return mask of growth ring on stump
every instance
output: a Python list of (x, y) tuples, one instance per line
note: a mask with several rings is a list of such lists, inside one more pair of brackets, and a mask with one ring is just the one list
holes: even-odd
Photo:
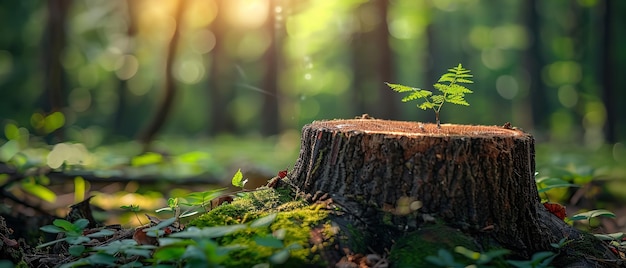
[[(303, 127), (300, 156), (290, 176), (294, 184), (304, 192), (313, 193), (319, 191), (338, 196), (350, 197), (362, 204), (374, 206), (382, 210), (386, 208), (398, 208), (402, 199), (417, 202), (418, 213), (430, 215), (468, 231), (479, 231), (487, 228), (501, 244), (524, 251), (549, 248), (549, 237), (543, 237), (538, 224), (538, 211), (541, 206), (534, 179), (534, 140), (531, 135), (509, 127), (454, 125), (443, 124), (439, 130), (435, 124), (369, 119), (352, 119), (346, 120), (316, 121)], [(420, 218), (416, 216), (414, 224), (419, 225)]]

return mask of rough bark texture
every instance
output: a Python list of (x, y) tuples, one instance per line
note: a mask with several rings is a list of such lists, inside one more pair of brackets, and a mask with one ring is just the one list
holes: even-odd
[(433, 217), (468, 233), (473, 233), (511, 249), (523, 256), (530, 256), (533, 252), (550, 249), (550, 243), (556, 243), (566, 234), (576, 235), (577, 231), (573, 230), (562, 221), (544, 220), (540, 217), (555, 217), (547, 212), (540, 203), (534, 179), (534, 140), (531, 135), (509, 127), (444, 125), (439, 131), (434, 124), (366, 119), (317, 121), (303, 127), (300, 156), (290, 176), (297, 187), (306, 193), (325, 192), (335, 196), (355, 200), (362, 205), (376, 208), (380, 212), (407, 216), (400, 227), (406, 229), (418, 227)]

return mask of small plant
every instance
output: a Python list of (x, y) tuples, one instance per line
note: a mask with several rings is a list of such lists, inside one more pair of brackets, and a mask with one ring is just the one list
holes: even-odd
[(119, 208), (133, 212), (136, 218), (141, 225), (143, 225), (142, 221), (141, 220), (138, 215), (138, 212), (140, 212), (140, 208), (139, 205), (134, 205), (132, 204), (128, 206), (122, 206)]
[(243, 189), (248, 180), (247, 179), (243, 179), (243, 175), (240, 169), (234, 174), (234, 175), (232, 179), (231, 180), (232, 185), (236, 187), (239, 187)]
[(89, 223), (89, 221), (85, 219), (79, 219), (72, 223), (66, 220), (60, 219), (53, 220), (53, 225), (42, 226), (40, 229), (45, 232), (52, 233), (64, 233), (65, 237), (39, 245), (37, 248), (41, 248), (64, 241), (68, 242), (70, 245), (69, 252), (74, 256), (78, 256), (84, 252), (85, 248), (82, 244), (88, 242), (93, 238), (108, 236), (115, 234), (112, 231), (105, 229), (85, 235), (84, 231)]
[[(473, 77), (468, 69), (464, 69), (459, 62), (458, 66), (448, 70), (448, 72), (442, 75), (438, 81), (432, 86), (443, 94), (439, 95), (435, 95), (430, 91), (403, 85), (386, 83), (390, 88), (397, 92), (408, 92), (410, 93), (401, 100), (406, 102), (418, 99), (424, 99), (424, 102), (416, 106), (424, 110), (429, 109), (433, 109), (435, 112), (437, 127), (441, 128), (440, 124), (439, 113), (443, 104), (447, 102), (460, 105), (469, 106), (469, 104), (464, 97), (466, 95), (474, 92), (459, 83), (474, 83), (471, 79)], [(448, 84), (441, 83), (446, 81)]]

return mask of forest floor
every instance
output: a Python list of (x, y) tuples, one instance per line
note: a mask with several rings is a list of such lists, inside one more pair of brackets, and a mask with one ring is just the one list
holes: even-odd
[[(3, 179), (0, 230), (1, 247), (0, 259), (13, 260), (19, 264), (29, 266), (36, 263), (40, 267), (54, 267), (63, 263), (81, 264), (72, 261), (87, 259), (79, 256), (96, 256), (86, 261), (109, 265), (112, 260), (101, 254), (95, 254), (88, 249), (100, 247), (113, 252), (130, 252), (126, 257), (127, 263), (139, 265), (136, 261), (147, 256), (146, 252), (156, 249), (150, 238), (139, 237), (146, 232), (137, 232), (137, 227), (142, 225), (147, 228), (158, 226), (158, 231), (174, 233), (184, 230), (184, 226), (177, 222), (163, 222), (171, 218), (155, 213), (156, 209), (168, 207), (168, 197), (188, 195), (192, 193), (208, 192), (225, 186), (224, 194), (242, 190), (229, 184), (231, 180), (209, 176), (192, 176), (187, 180), (162, 180), (148, 176), (126, 180), (121, 176), (115, 176), (120, 181), (100, 180), (96, 173), (73, 169), (60, 172), (43, 169), (35, 169), (41, 173), (23, 174), (7, 165), (2, 165), (0, 169), (8, 178)], [(554, 154), (550, 145), (537, 148), (537, 168), (539, 175), (555, 177), (580, 186), (554, 189), (541, 194), (542, 198), (565, 205), (569, 216), (596, 209), (606, 209), (614, 213), (615, 217), (598, 217), (583, 221), (571, 221), (572, 225), (595, 234), (611, 235), (615, 239), (610, 242), (617, 255), (624, 259), (624, 234), (626, 230), (626, 203), (625, 197), (626, 181), (624, 169), (619, 163), (607, 166), (611, 154), (577, 152), (566, 154)], [(73, 214), (69, 208), (74, 200), (90, 199), (89, 213), (101, 225), (78, 228), (82, 232), (76, 237), (90, 237), (81, 244), (84, 248), (71, 246), (63, 241), (49, 247), (36, 248), (46, 242), (64, 237), (40, 232), (40, 227), (53, 225), (53, 219), (66, 218)], [(211, 166), (221, 165), (220, 170), (232, 169), (234, 165), (243, 166), (245, 177), (250, 180), (246, 188), (249, 192), (265, 184), (279, 172), (278, 166), (286, 166), (296, 153), (283, 151), (287, 156), (280, 156), (280, 163), (271, 167), (251, 164), (255, 160), (230, 159), (231, 164), (211, 164)], [(353, 263), (362, 267), (385, 267), (374, 263), (386, 263), (386, 251), (374, 252), (364, 249), (359, 252), (348, 252), (343, 263)], [(136, 166), (144, 172), (160, 172), (167, 161), (176, 163), (176, 159), (193, 158), (193, 154), (168, 155), (170, 160), (142, 158), (136, 161), (147, 161), (145, 165)], [(46, 188), (56, 197), (54, 202), (45, 201), (38, 192), (28, 191), (29, 183), (46, 178)], [(263, 243), (274, 244), (273, 250), (268, 253), (271, 258), (290, 246), (284, 240), (278, 241), (266, 237)], [(229, 199), (212, 198), (212, 203), (204, 205), (210, 209)], [(270, 149), (266, 147), (258, 150), (263, 154), (263, 150), (270, 151), (266, 155), (280, 155), (280, 149)], [(141, 209), (135, 212), (119, 208), (123, 206), (136, 206)], [(171, 258), (179, 253), (165, 252), (171, 255), (160, 258)], [(148, 220), (141, 215), (145, 213), (154, 216)], [(133, 174), (131, 169), (124, 169), (127, 174)], [(232, 154), (240, 148), (227, 150)], [(196, 159), (202, 159), (201, 154), (195, 154)], [(87, 213), (84, 206), (80, 215)], [(61, 232), (67, 235), (69, 230), (65, 229)], [(101, 237), (98, 232), (106, 230)], [(82, 189), (82, 194), (78, 193), (77, 189)], [(6, 183), (14, 179), (13, 184)]]

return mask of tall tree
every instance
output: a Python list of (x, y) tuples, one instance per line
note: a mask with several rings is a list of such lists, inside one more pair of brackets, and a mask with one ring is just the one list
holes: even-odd
[(550, 113), (548, 104), (545, 92), (545, 88), (541, 80), (541, 69), (544, 65), (544, 61), (541, 50), (540, 19), (537, 9), (538, 0), (528, 0), (523, 2), (522, 0), (526, 26), (530, 33), (530, 40), (529, 48), (526, 50), (523, 63), (529, 76), (529, 92), (530, 100), (528, 103), (531, 107), (531, 117), (534, 128), (547, 128), (548, 124), (547, 117)]
[[(124, 126), (124, 120), (127, 110), (128, 84), (127, 79), (119, 79), (118, 84), (117, 91), (118, 99), (117, 108), (114, 115), (113, 122), (113, 128), (116, 133), (121, 134), (133, 135), (129, 133), (125, 133)], [(137, 31), (137, 22), (135, 17), (135, 13), (137, 10), (138, 1), (134, 0), (126, 0), (126, 9), (128, 24), (126, 31), (126, 37), (130, 40), (134, 39), (136, 35)], [(127, 42), (123, 52), (126, 54), (132, 54), (134, 50), (134, 42)]]
[(235, 126), (231, 116), (227, 109), (228, 102), (232, 99), (234, 86), (233, 76), (234, 64), (227, 48), (227, 39), (228, 27), (226, 17), (226, 6), (223, 0), (214, 0), (217, 8), (217, 14), (214, 20), (210, 25), (210, 28), (215, 37), (215, 44), (210, 54), (211, 59), (208, 90), (209, 90), (209, 103), (211, 127), (209, 129), (209, 134), (230, 133), (235, 130)]
[(263, 79), (263, 87), (266, 94), (264, 94), (261, 115), (262, 124), (261, 128), (261, 132), (266, 135), (272, 135), (280, 133), (280, 119), (278, 99), (278, 75), (280, 67), (281, 45), (284, 38), (284, 33), (283, 20), (277, 20), (277, 16), (281, 16), (282, 9), (279, 4), (279, 0), (270, 0), (268, 16), (265, 23), (265, 28), (271, 38), (270, 44), (263, 57), (263, 61), (265, 65)]
[(175, 17), (176, 26), (173, 34), (170, 40), (166, 59), (165, 68), (164, 94), (153, 118), (151, 122), (142, 133), (139, 139), (144, 146), (144, 150), (147, 149), (153, 139), (165, 123), (170, 113), (173, 104), (177, 89), (173, 76), (173, 70), (180, 34), (182, 27), (182, 17), (186, 8), (187, 1), (178, 1), (176, 6)]
[(373, 0), (359, 6), (355, 10), (360, 23), (359, 29), (354, 33), (352, 45), (354, 72), (354, 86), (351, 99), (355, 100), (354, 105), (354, 109), (357, 114), (367, 111), (372, 111), (374, 116), (388, 119), (395, 119), (399, 116), (399, 112), (393, 92), (382, 82), (394, 80), (393, 54), (389, 42), (390, 35), (388, 30), (387, 15), (389, 4), (389, 0)]
[(616, 98), (614, 91), (616, 87), (614, 79), (614, 71), (618, 65), (614, 65), (616, 56), (614, 52), (616, 48), (615, 40), (613, 32), (613, 22), (616, 18), (616, 14), (613, 5), (615, 4), (610, 0), (604, 0), (604, 10), (601, 40), (601, 51), (602, 51), (600, 68), (602, 91), (602, 97), (606, 111), (605, 138), (607, 142), (616, 142), (616, 112)]
[[(68, 12), (72, 2), (71, 0), (60, 0), (56, 1), (51, 1), (47, 2), (47, 19), (43, 50), (44, 50), (43, 57), (45, 72), (45, 95), (49, 101), (44, 101), (44, 109), (49, 112), (61, 111), (65, 104), (64, 101), (66, 93), (64, 91), (66, 84), (65, 73), (61, 61), (61, 55), (66, 46), (66, 23)], [(62, 139), (62, 129), (54, 131), (57, 138)]]

